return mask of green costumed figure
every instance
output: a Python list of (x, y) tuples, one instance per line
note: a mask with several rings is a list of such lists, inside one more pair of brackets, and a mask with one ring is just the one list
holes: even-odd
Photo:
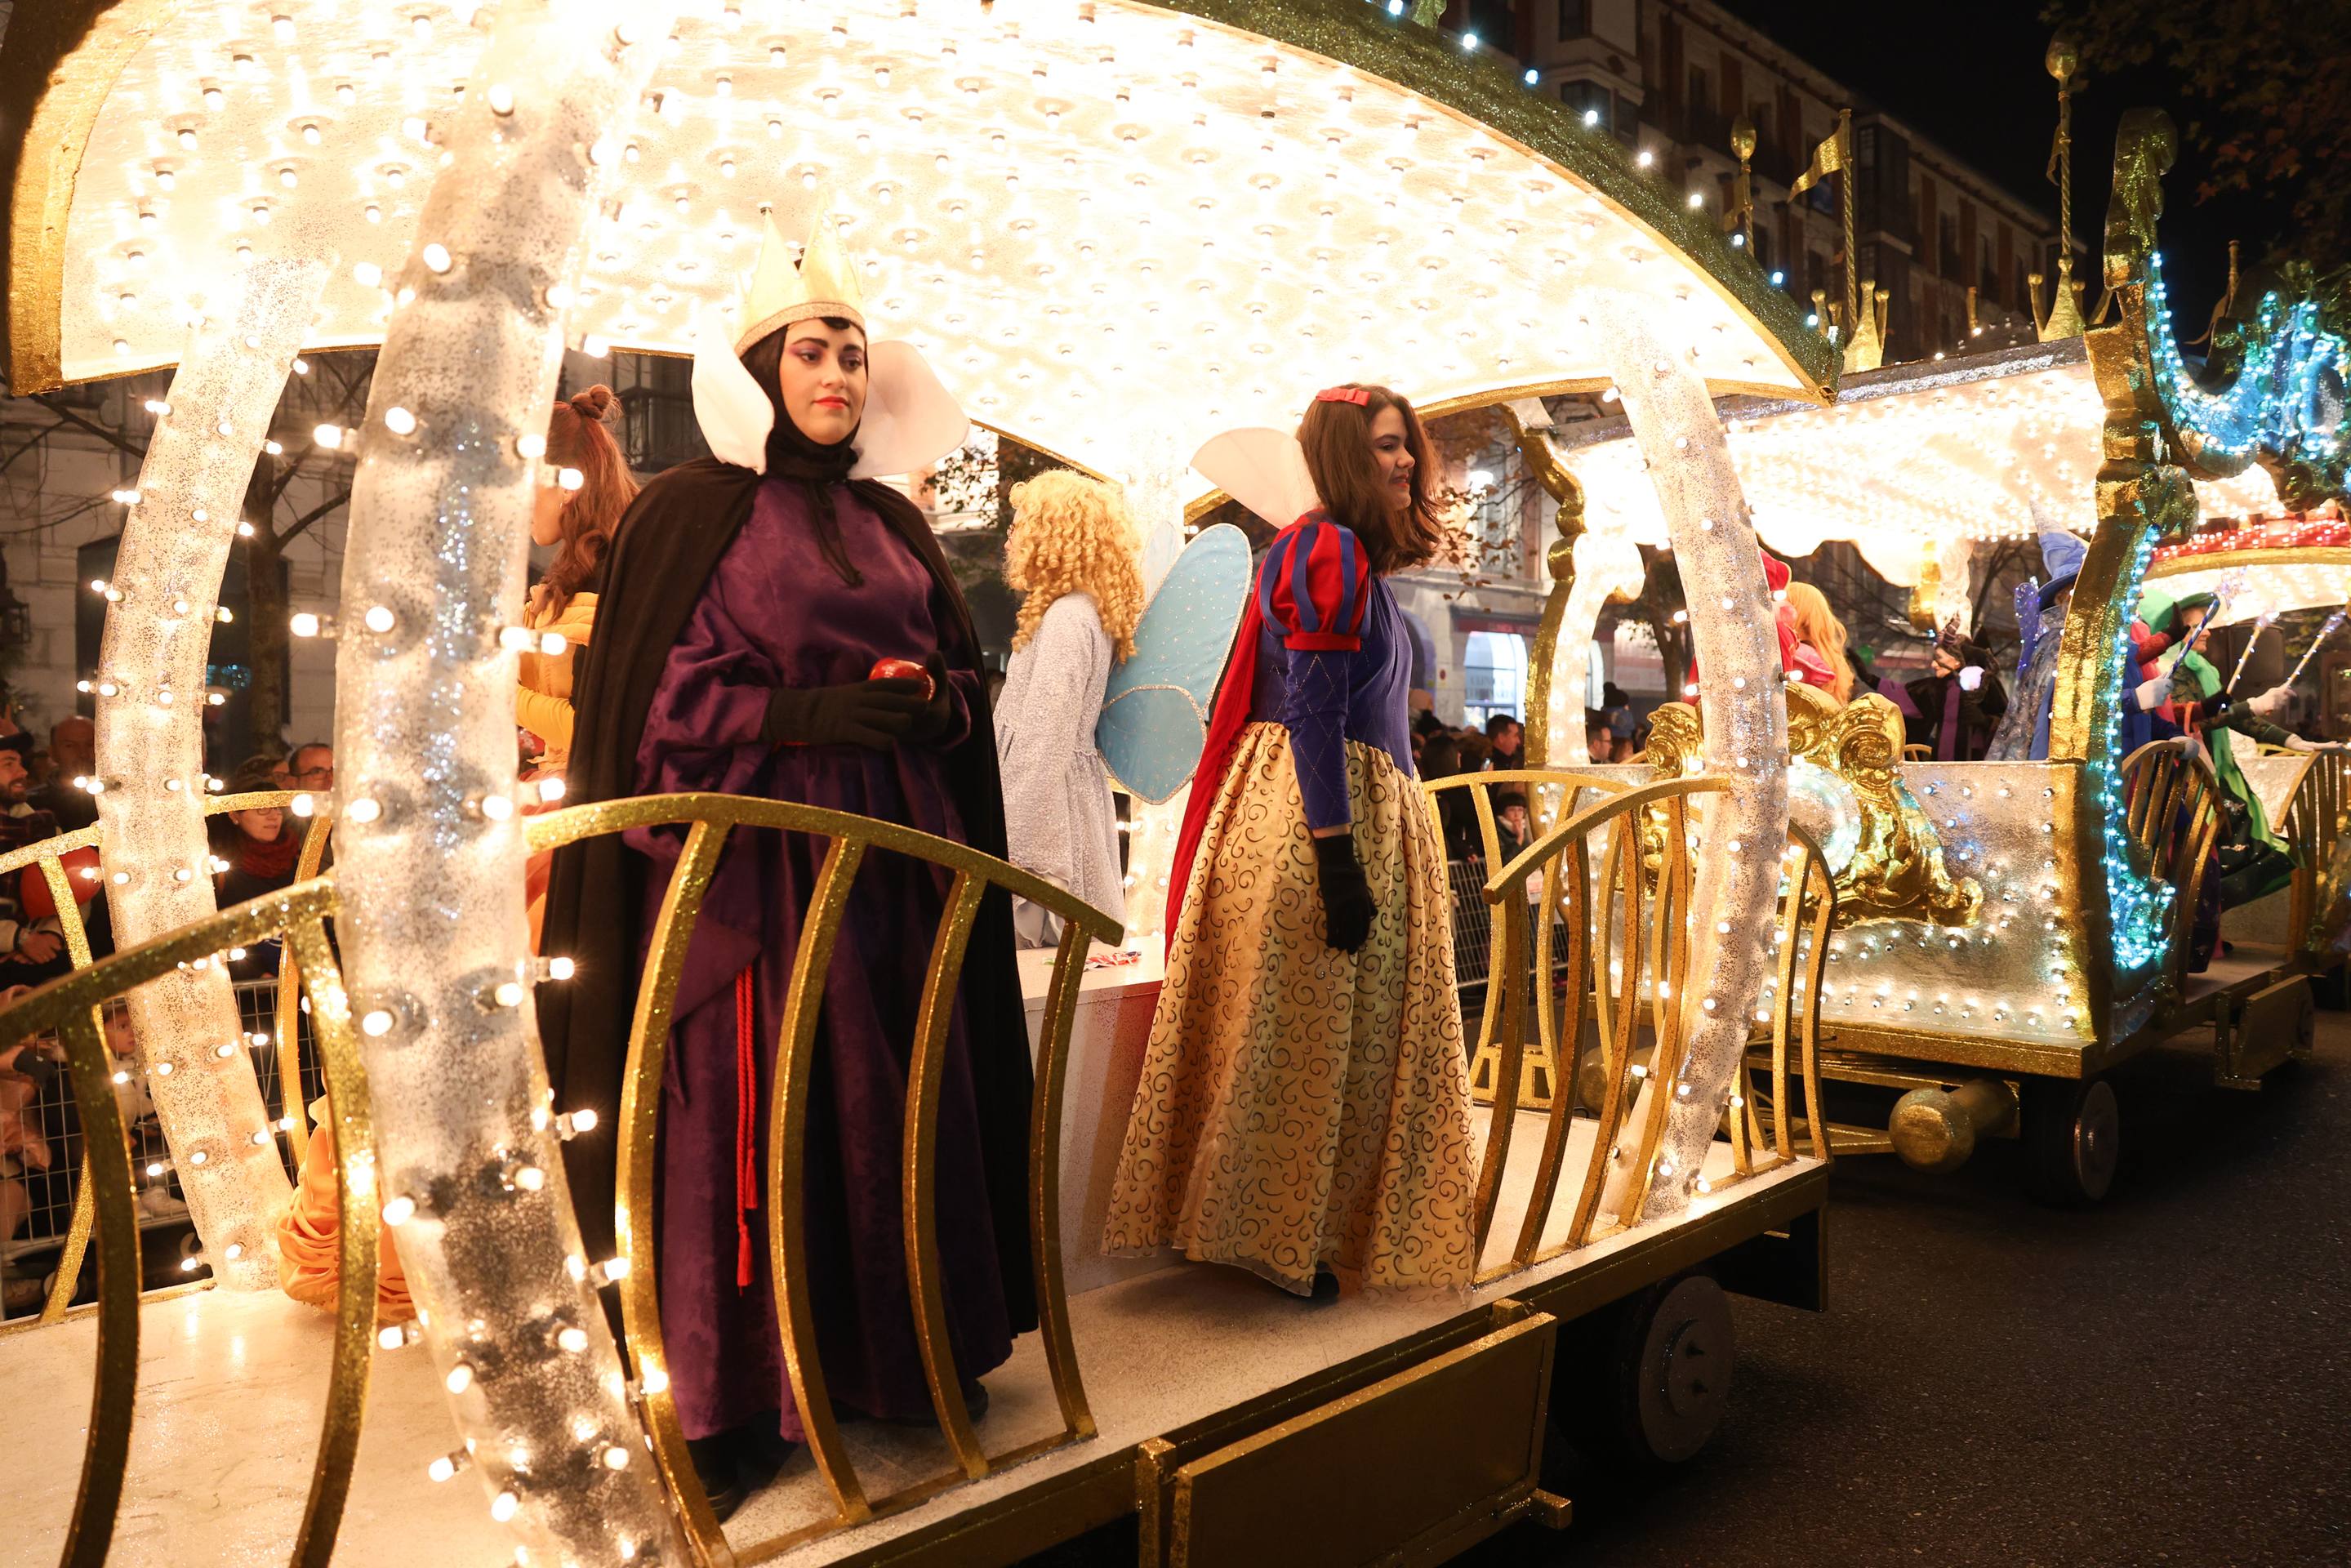
[[(2222, 823), (2216, 849), (2220, 902), (2224, 908), (2251, 902), (2283, 887), (2299, 862), (2293, 847), (2276, 833), (2261, 800), (2233, 755), (2234, 737), (2241, 735), (2256, 743), (2314, 750), (2313, 745), (2263, 716), (2262, 708), (2280, 693), (2268, 689), (2250, 699), (2237, 695), (2205, 650), (2217, 598), (2207, 592), (2173, 599), (2158, 590), (2145, 592), (2132, 632), (2143, 682), (2135, 694), (2138, 706), (2151, 717), (2203, 740), (2221, 792)], [(2264, 629), (2253, 635), (2275, 636)]]

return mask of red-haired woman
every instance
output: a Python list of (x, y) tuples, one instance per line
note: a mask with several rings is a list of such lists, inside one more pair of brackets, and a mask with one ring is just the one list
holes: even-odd
[(639, 489), (607, 422), (618, 401), (611, 389), (600, 383), (553, 405), (543, 466), (551, 473), (572, 469), (582, 480), (575, 490), (550, 484), (538, 493), (530, 527), (533, 545), (558, 550), (547, 571), (530, 593), (523, 623), (536, 633), (559, 632), (569, 646), (561, 654), (523, 653), (517, 696), (517, 723), (543, 742), (534, 777), (563, 772), (573, 730), (571, 650), (584, 647), (590, 640), (599, 589), (614, 528)]
[(1168, 961), (1105, 1228), (1106, 1251), (1136, 1256), (1170, 1244), (1193, 1260), (1238, 1265), (1298, 1295), (1332, 1293), (1343, 1273), (1371, 1290), (1468, 1286), (1474, 1270), (1472, 1207), (1476, 1177), (1441, 835), (1413, 776), (1408, 733), (1412, 645), (1385, 575), (1428, 559), (1440, 544), (1428, 444), (1409, 402), (1384, 387), (1347, 385), (1317, 394), (1292, 444), (1274, 432), (1237, 432), (1210, 443), (1195, 463), (1281, 530), (1267, 554), (1218, 698), (1171, 877)]
[[(567, 768), (574, 720), (571, 698), (575, 656), (591, 639), (597, 600), (615, 528), (638, 490), (609, 422), (618, 402), (611, 388), (599, 383), (552, 405), (542, 471), (553, 475), (570, 469), (581, 476), (576, 490), (549, 483), (537, 496), (531, 527), (533, 545), (556, 548), (556, 555), (528, 601), (523, 624), (536, 633), (559, 633), (568, 646), (559, 653), (525, 651), (519, 657), (516, 723), (541, 747), (523, 776), (542, 784), (559, 779)], [(534, 946), (539, 936), (551, 852), (542, 851), (530, 856), (525, 885)]]

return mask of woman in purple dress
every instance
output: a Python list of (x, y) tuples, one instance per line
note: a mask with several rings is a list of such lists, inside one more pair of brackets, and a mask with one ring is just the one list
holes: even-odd
[[(970, 619), (922, 515), (894, 489), (856, 475), (931, 460), (962, 440), (964, 420), (908, 347), (867, 343), (852, 276), (821, 223), (797, 273), (771, 235), (732, 356), (696, 362), (696, 409), (716, 455), (657, 477), (622, 523), (580, 694), (571, 766), (574, 798), (707, 790), (805, 803), (907, 824), (1002, 856), (1005, 845), (989, 716)], [(774, 1473), (802, 1433), (776, 1327), (763, 1186), (779, 1021), (824, 842), (802, 835), (737, 830), (710, 882), (679, 981), (663, 1098), (657, 1190), (660, 1304), (672, 1393), (705, 1490), (722, 1517)], [(900, 1180), (907, 1070), (924, 979), (949, 878), (930, 863), (877, 851), (859, 869), (831, 963), (814, 1051), (805, 1164), (808, 1269), (820, 1363), (841, 1412), (914, 1423), (934, 1419), (907, 1284)], [(1034, 1322), (1024, 1203), (1030, 1072), (1005, 894), (984, 899), (947, 1035), (936, 1144), (939, 1243), (952, 1354), (976, 1417), (986, 1403), (977, 1381)], [(685, 831), (662, 827), (575, 845), (554, 868), (545, 950), (580, 959), (566, 1007), (545, 1020), (559, 1105), (603, 1109), (598, 1134), (613, 1125), (633, 988)], [(590, 1244), (610, 1232), (611, 1145), (592, 1134), (565, 1146)], [(884, 658), (923, 667), (916, 678), (872, 678)]]

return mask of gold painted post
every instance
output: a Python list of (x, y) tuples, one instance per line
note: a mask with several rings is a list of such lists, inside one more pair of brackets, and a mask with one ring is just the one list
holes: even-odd
[[(1552, 734), (1552, 700), (1559, 643), (1575, 579), (1574, 554), (1576, 544), (1587, 530), (1585, 497), (1582, 487), (1543, 431), (1525, 424), (1515, 409), (1506, 405), (1524, 465), (1556, 504), (1554, 525), (1557, 536), (1547, 548), (1545, 560), (1551, 580), (1532, 653), (1522, 747), (1528, 768), (1541, 768), (1564, 762), (1572, 747), (1554, 745)], [(1565, 723), (1579, 727), (1583, 720), (1580, 701), (1564, 715)], [(1573, 815), (1573, 798), (1562, 806), (1562, 815)]]
[[(1553, 1076), (1552, 1102), (1544, 1141), (1510, 1268), (1521, 1270), (1534, 1262), (1553, 1202), (1574, 1123), (1573, 1066), (1581, 1043), (1587, 995), (1592, 982), (1588, 970), (1590, 887), (1586, 838), (1579, 837), (1543, 862), (1541, 909), (1536, 937), (1542, 960), (1542, 984), (1534, 993), (1545, 1030), (1550, 1032)], [(1569, 947), (1563, 980), (1561, 1021), (1553, 1030), (1550, 963), (1552, 912), (1563, 900)]]
[(808, 1292), (789, 1288), (806, 1278), (805, 1165), (807, 1110), (814, 1065), (814, 1038), (832, 952), (865, 845), (854, 840), (835, 837), (830, 844), (807, 907), (784, 1009), (773, 1091), (768, 1161), (768, 1236), (773, 1291), (786, 1365), (809, 1447), (834, 1499), (839, 1524), (858, 1523), (872, 1512), (843, 1443), (819, 1355), (812, 1306)]
[[(1598, 916), (1604, 937), (1594, 956), (1595, 1000), (1598, 1005), (1604, 1087), (1592, 1155), (1571, 1223), (1569, 1244), (1579, 1247), (1589, 1241), (1623, 1124), (1630, 1107), (1628, 1082), (1639, 1011), (1640, 976), (1645, 961), (1641, 907), (1644, 884), (1640, 836), (1635, 817), (1629, 812), (1611, 822), (1603, 905)], [(1614, 937), (1606, 936), (1612, 915), (1615, 922)]]
[[(282, 945), (276, 1011), (274, 1049), (278, 1068), (283, 1113), (288, 1121), (289, 1144), (298, 1171), (307, 1161), (310, 1133), (299, 1063), (299, 1025), (300, 970), (290, 942)], [(295, 881), (308, 881), (319, 873), (332, 827), (331, 816), (314, 810), (297, 862)], [(225, 808), (215, 804), (208, 808), (208, 815)]]
[[(75, 1202), (54, 1282), (38, 1321), (50, 1325), (62, 1321), (75, 1291), (96, 1213), (89, 1141), (85, 1135)], [(92, 960), (87, 933), (60, 859), (55, 854), (43, 854), (37, 861), (58, 916), (68, 956), (73, 970), (87, 968)], [(81, 831), (95, 834), (96, 827)]]
[[(141, 1250), (125, 1129), (111, 1088), (110, 1061), (99, 1008), (96, 1003), (69, 1010), (57, 1025), (83, 1131), (86, 1189), (95, 1189), (98, 1291), (96, 1379), (80, 1479), (61, 1563), (64, 1568), (99, 1568), (106, 1561), (120, 1504), (134, 1413), (140, 1330)], [(79, 1258), (60, 1261), (60, 1269), (78, 1274)]]
[[(381, 1207), (371, 1106), (347, 993), (322, 919), (314, 915), (295, 922), (286, 934), (285, 946), (298, 955), (306, 978), (315, 1039), (334, 1124), (338, 1166), (338, 1310), (324, 1420), (304, 1513), (291, 1561), (296, 1568), (329, 1568), (360, 1444), (370, 1382), (378, 1273)], [(287, 1092), (289, 1105), (298, 1101), (298, 1079)], [(297, 1103), (292, 1113), (298, 1125), (304, 1113)]]
[(1030, 1134), (1030, 1223), (1040, 1332), (1065, 1427), (1070, 1435), (1083, 1440), (1097, 1435), (1077, 1363), (1063, 1281), (1059, 1193), (1061, 1129), (1067, 1081), (1068, 1043), (1081, 989), (1088, 936), (1076, 922), (1067, 922), (1061, 933), (1045, 1005)]
[(988, 1459), (971, 1423), (951, 1344), (939, 1262), (936, 1207), (935, 1131), (947, 1037), (966, 950), (986, 883), (966, 868), (956, 873), (936, 934), (921, 999), (908, 1076), (903, 1152), (904, 1244), (920, 1352), (940, 1427), (967, 1478), (976, 1479), (988, 1472)]
[(732, 1568), (734, 1554), (694, 1469), (668, 1379), (666, 1348), (661, 1323), (654, 1225), (658, 1116), (675, 998), (702, 902), (730, 830), (726, 821), (696, 821), (690, 829), (652, 934), (647, 970), (640, 981), (616, 1128), (615, 1235), (619, 1253), (630, 1265), (620, 1293), (623, 1329), (656, 1464), (681, 1514), (690, 1546), (705, 1568)]

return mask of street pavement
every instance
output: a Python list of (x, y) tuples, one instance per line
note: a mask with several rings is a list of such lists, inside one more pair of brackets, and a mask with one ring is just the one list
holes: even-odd
[(1732, 1410), (1711, 1447), (1679, 1469), (1646, 1479), (1597, 1470), (1555, 1443), (1545, 1479), (1574, 1501), (1575, 1523), (1563, 1534), (1521, 1524), (1457, 1561), (1481, 1568), (1572, 1563), (1583, 1568), (1738, 1568), (1743, 1564), (2243, 1568), (2347, 1568), (2351, 1556), (2351, 1014), (2320, 1013), (2316, 1058), (2284, 1069), (2257, 1095), (2212, 1088), (2206, 1057), (2163, 1051), (2117, 1074), (2125, 1150), (2115, 1193), (2095, 1210), (2051, 1210), (2025, 1197), (2023, 1146), (1996, 1141), (1955, 1176), (1925, 1177), (1887, 1156), (1843, 1163), (1834, 1176), (1829, 1218), (1831, 1301), (1822, 1315), (1737, 1299), (1738, 1362)]

